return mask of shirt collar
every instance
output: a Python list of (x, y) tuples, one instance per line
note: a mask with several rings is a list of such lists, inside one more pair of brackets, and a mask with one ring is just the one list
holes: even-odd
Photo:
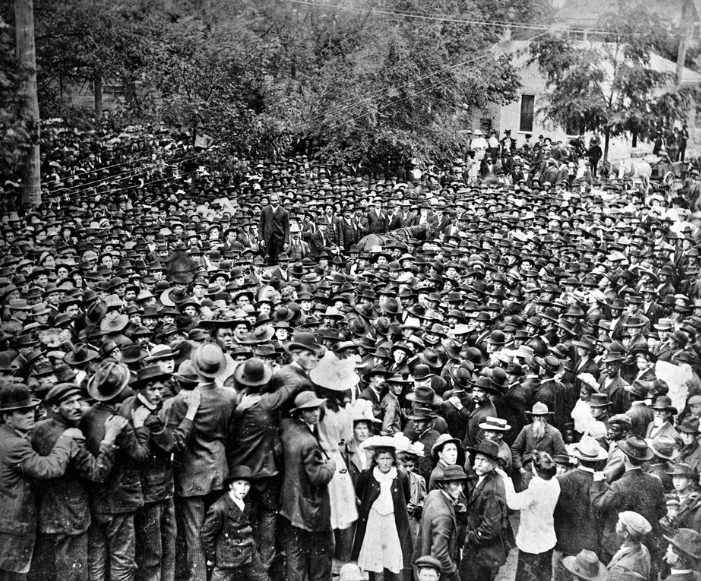
[(152, 412), (156, 410), (157, 406), (156, 406), (151, 403), (139, 393), (136, 397), (138, 398), (137, 399), (141, 404)]

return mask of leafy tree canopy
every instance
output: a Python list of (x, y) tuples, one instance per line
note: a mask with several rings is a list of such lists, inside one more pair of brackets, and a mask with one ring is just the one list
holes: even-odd
[(620, 2), (617, 11), (602, 15), (596, 28), (600, 33), (586, 41), (572, 41), (560, 36), (551, 35), (535, 41), (530, 46), (532, 61), (537, 63), (546, 80), (547, 88), (544, 105), (540, 110), (541, 114), (563, 127), (578, 131), (602, 131), (607, 138), (628, 133), (644, 138), (653, 136), (660, 120), (672, 121), (685, 118), (693, 91), (676, 87), (675, 72), (661, 70), (652, 66), (653, 55), (666, 52), (670, 36), (663, 21), (640, 0)]

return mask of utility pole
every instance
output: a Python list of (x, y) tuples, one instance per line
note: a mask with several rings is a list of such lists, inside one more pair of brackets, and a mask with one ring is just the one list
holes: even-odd
[(691, 31), (695, 23), (692, 19), (692, 15), (694, 12), (694, 7), (693, 0), (685, 0), (682, 10), (682, 19), (679, 28), (679, 39), (676, 69), (676, 79), (677, 87), (681, 88), (684, 67), (689, 41)]
[(25, 109), (29, 114), (33, 122), (32, 130), (36, 135), (37, 142), (28, 151), (25, 159), (22, 178), (21, 205), (26, 208), (41, 204), (40, 151), (38, 140), (40, 121), (38, 99), (33, 7), (33, 0), (15, 0), (16, 55), (20, 69), (22, 94), (25, 99)]

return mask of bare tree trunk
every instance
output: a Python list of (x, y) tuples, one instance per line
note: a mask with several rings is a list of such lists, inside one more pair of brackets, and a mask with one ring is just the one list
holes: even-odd
[(603, 161), (606, 162), (608, 161), (608, 157), (609, 147), (610, 135), (608, 127), (604, 132), (605, 138), (605, 145), (603, 155)]
[(28, 150), (23, 168), (21, 198), (22, 206), (26, 208), (41, 204), (40, 155), (39, 139), (40, 121), (38, 101), (35, 46), (33, 7), (33, 0), (15, 0), (16, 52), (18, 63), (21, 69), (22, 81), (21, 91), (25, 98), (25, 108), (33, 120), (33, 131), (37, 143)]
[(94, 106), (95, 120), (98, 124), (101, 122), (103, 113), (103, 81), (100, 69), (95, 67), (94, 74)]

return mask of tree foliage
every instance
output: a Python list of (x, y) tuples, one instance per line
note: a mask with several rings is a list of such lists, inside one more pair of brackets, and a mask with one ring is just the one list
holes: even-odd
[(646, 139), (654, 134), (660, 121), (672, 121), (685, 118), (692, 91), (677, 88), (674, 72), (657, 70), (650, 64), (654, 53), (664, 53), (669, 40), (669, 35), (660, 17), (639, 1), (619, 2), (619, 11), (602, 15), (597, 26), (600, 33), (590, 41), (572, 41), (560, 36), (552, 35), (533, 42), (530, 48), (533, 62), (537, 62), (546, 80), (547, 88), (545, 103), (540, 112), (560, 126), (581, 131), (601, 131), (608, 137), (630, 133)]
[(132, 0), (126, 4), (109, 0), (35, 0), (41, 112), (59, 116), (66, 111), (65, 87), (85, 85), (101, 78), (124, 87), (124, 111), (132, 122), (177, 124), (197, 134), (206, 133), (233, 151), (262, 156), (277, 156), (302, 147), (345, 161), (362, 163), (383, 155), (445, 158), (461, 146), (459, 134), (475, 111), (493, 103), (513, 101), (519, 89), (518, 74), (507, 59), (496, 57), (489, 48), (500, 39), (508, 22), (525, 23), (538, 17), (545, 0), (365, 0), (361, 2), (318, 0), (295, 2), (288, 0)]
[(15, 54), (15, 40), (13, 31), (7, 23), (0, 17), (0, 132), (2, 136), (0, 143), (0, 175), (11, 175), (16, 173), (29, 147), (37, 138), (36, 128), (33, 121), (24, 108), (25, 95), (21, 94), (20, 71), (17, 65)]

